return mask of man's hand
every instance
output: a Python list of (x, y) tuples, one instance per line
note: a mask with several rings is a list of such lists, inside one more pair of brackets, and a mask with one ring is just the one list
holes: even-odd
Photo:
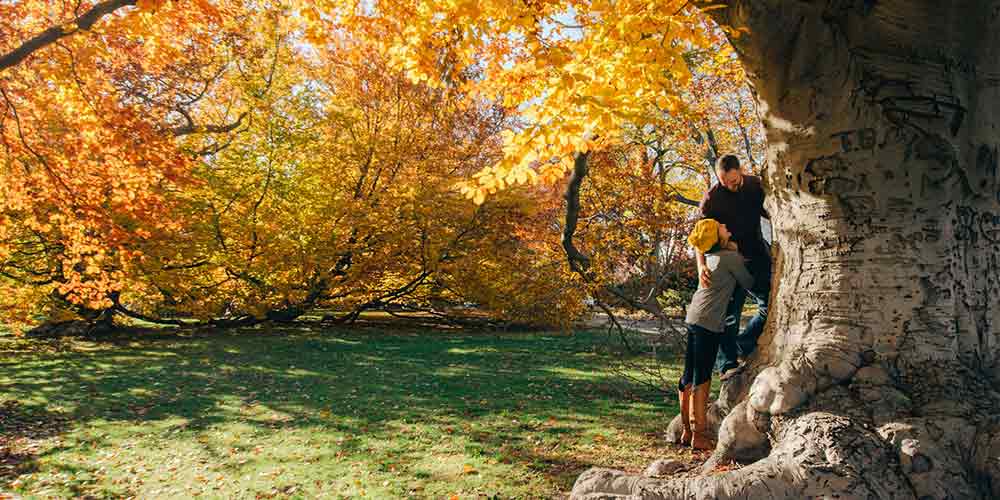
[(711, 272), (707, 267), (699, 267), (699, 280), (701, 287), (705, 288), (709, 288), (711, 284)]

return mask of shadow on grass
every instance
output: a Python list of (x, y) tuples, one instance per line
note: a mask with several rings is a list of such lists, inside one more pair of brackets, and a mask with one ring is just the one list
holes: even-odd
[[(34, 430), (36, 439), (65, 431), (68, 420), (85, 427), (88, 422), (169, 423), (169, 433), (203, 429), (236, 420), (266, 432), (314, 426), (360, 435), (380, 436), (398, 432), (407, 423), (432, 423), (459, 433), (478, 419), (504, 417), (494, 430), (465, 436), (484, 453), (504, 458), (504, 447), (518, 451), (523, 459), (545, 463), (560, 476), (575, 474), (593, 464), (566, 459), (556, 460), (517, 442), (526, 430), (556, 436), (576, 432), (576, 423), (592, 424), (613, 418), (615, 427), (629, 432), (648, 433), (651, 414), (662, 414), (664, 428), (675, 410), (668, 404), (656, 403), (640, 414), (625, 408), (635, 402), (624, 399), (611, 386), (621, 382), (603, 369), (612, 358), (593, 352), (597, 334), (557, 335), (533, 334), (394, 334), (296, 330), (265, 333), (255, 330), (218, 332), (187, 336), (157, 334), (148, 338), (117, 340), (59, 352), (24, 352), (0, 362), (0, 399), (9, 398), (21, 403), (2, 403), (0, 415), (8, 419), (51, 423)], [(17, 465), (3, 480), (32, 469), (32, 456), (17, 457)], [(3, 419), (0, 429), (3, 439), (15, 439), (28, 427), (8, 425)], [(339, 447), (350, 451), (358, 442), (346, 439)]]
[(63, 433), (67, 428), (70, 417), (64, 413), (48, 411), (43, 405), (25, 405), (15, 400), (0, 401), (0, 482), (8, 482), (22, 474), (33, 472), (36, 469), (31, 441), (46, 439)]

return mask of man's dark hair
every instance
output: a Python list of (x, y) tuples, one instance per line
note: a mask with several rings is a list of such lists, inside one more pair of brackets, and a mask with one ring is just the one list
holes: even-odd
[(715, 167), (725, 173), (735, 169), (740, 169), (740, 161), (736, 156), (731, 154), (727, 154), (718, 159)]

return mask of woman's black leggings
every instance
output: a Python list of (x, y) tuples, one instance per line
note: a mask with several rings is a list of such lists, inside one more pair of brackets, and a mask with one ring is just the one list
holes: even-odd
[(719, 346), (720, 333), (714, 333), (697, 325), (691, 324), (686, 324), (687, 330), (687, 345), (685, 359), (684, 371), (679, 381), (678, 390), (683, 390), (686, 385), (697, 386), (710, 381)]

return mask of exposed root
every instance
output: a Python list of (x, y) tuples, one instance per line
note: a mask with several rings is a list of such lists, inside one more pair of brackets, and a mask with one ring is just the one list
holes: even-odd
[(768, 427), (767, 416), (763, 417), (765, 421), (757, 422), (758, 414), (744, 402), (737, 405), (722, 422), (719, 430), (716, 450), (703, 467), (703, 473), (709, 473), (721, 464), (730, 461), (737, 461), (743, 463), (749, 463), (762, 459), (767, 456), (770, 451), (770, 443), (765, 433)]
[[(942, 400), (936, 404), (914, 408), (901, 396), (884, 368), (875, 363), (856, 372), (849, 385), (838, 384), (814, 394), (806, 405), (775, 415), (759, 411), (746, 401), (737, 404), (720, 424), (718, 446), (699, 476), (657, 480), (636, 477), (605, 469), (592, 469), (578, 479), (573, 491), (573, 499), (600, 499), (803, 498), (816, 497), (905, 499), (956, 498), (1000, 498), (1000, 416), (979, 413), (979, 420), (963, 412), (965, 406)], [(715, 474), (717, 466), (731, 460), (751, 464), (739, 469)], [(991, 401), (988, 393), (979, 395)], [(976, 398), (970, 394), (961, 399)]]
[(803, 344), (783, 357), (778, 365), (765, 368), (756, 376), (750, 389), (749, 401), (754, 410), (772, 415), (779, 415), (790, 411), (802, 405), (814, 394), (834, 385), (850, 379), (865, 363), (858, 340), (833, 333), (835, 329), (831, 328), (819, 334), (818, 327), (814, 326), (809, 330), (810, 342)]
[(644, 478), (606, 469), (591, 469), (579, 477), (570, 496), (574, 500), (621, 499), (696, 499), (793, 498), (822, 497), (837, 491), (841, 498), (915, 498), (914, 493), (906, 479), (899, 473), (898, 458), (877, 434), (854, 423), (850, 417), (817, 411), (794, 417), (778, 426), (780, 434), (776, 440), (778, 444), (767, 458), (742, 468), (713, 475), (661, 480)]
[(968, 444), (959, 444), (955, 439), (970, 442), (975, 429), (967, 420), (951, 418), (936, 422), (949, 430), (944, 433), (932, 429), (935, 425), (922, 419), (915, 419), (887, 424), (878, 429), (879, 434), (888, 442), (897, 453), (901, 471), (918, 498), (974, 498), (978, 496), (972, 483), (968, 481), (961, 459), (962, 455), (961, 450), (968, 450)]

